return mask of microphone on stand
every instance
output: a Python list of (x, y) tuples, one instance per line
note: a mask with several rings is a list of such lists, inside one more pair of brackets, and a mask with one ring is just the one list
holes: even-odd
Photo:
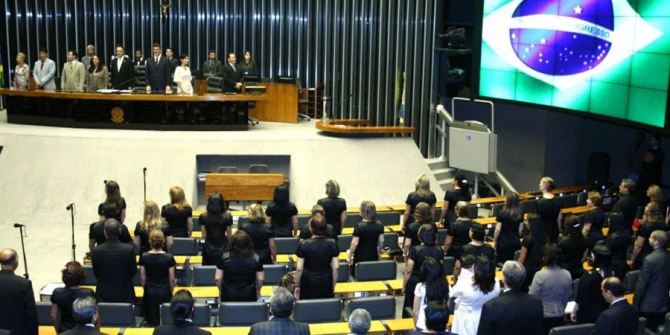
[(146, 203), (146, 173), (147, 169), (145, 166), (143, 169), (143, 178), (144, 194), (144, 200)]
[(25, 227), (25, 225), (17, 223), (15, 223), (14, 226), (15, 228), (19, 228), (20, 230), (21, 242), (23, 255), (24, 265), (24, 272), (25, 270), (24, 278), (29, 279), (28, 269), (27, 264), (27, 259), (25, 250), (24, 237), (23, 230)]
[(66, 208), (66, 210), (71, 210), (74, 205), (74, 203), (69, 204)]

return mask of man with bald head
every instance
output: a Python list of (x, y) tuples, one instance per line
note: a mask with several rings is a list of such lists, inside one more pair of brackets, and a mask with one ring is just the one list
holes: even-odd
[(603, 280), (601, 284), (601, 292), (603, 297), (610, 307), (601, 313), (596, 320), (594, 328), (590, 335), (633, 335), (637, 333), (638, 323), (638, 309), (630, 305), (624, 296), (625, 292), (625, 288), (620, 279), (616, 277), (608, 277)]
[(135, 299), (133, 283), (133, 278), (137, 271), (137, 267), (133, 245), (123, 243), (119, 240), (120, 230), (120, 223), (115, 219), (106, 219), (104, 226), (104, 232), (107, 239), (106, 242), (99, 245), (94, 248), (92, 254), (92, 268), (97, 281), (96, 293), (101, 302), (126, 302), (133, 303)]
[(5, 249), (0, 252), (0, 329), (13, 331), (13, 334), (38, 335), (38, 327), (36, 305), (31, 282), (27, 279), (15, 275), (14, 272), (18, 266), (18, 255), (14, 249)]
[(655, 230), (649, 238), (649, 245), (653, 248), (653, 252), (645, 257), (638, 277), (634, 294), (634, 298), (633, 305), (638, 308), (641, 316), (647, 318), (647, 328), (656, 333), (658, 327), (665, 322), (665, 315), (668, 311), (668, 292), (670, 289), (670, 252), (666, 251), (667, 237), (667, 233), (662, 230)]

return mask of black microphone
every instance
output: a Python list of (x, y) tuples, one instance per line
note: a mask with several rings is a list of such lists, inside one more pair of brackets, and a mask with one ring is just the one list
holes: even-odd
[(143, 172), (146, 172), (147, 170), (147, 169), (145, 166), (143, 169)]
[(25, 225), (17, 223), (15, 223), (14, 226), (14, 228), (25, 227)]
[(106, 183), (109, 181), (105, 180), (103, 182), (104, 184), (108, 184)]
[(71, 210), (74, 205), (74, 203), (69, 204), (66, 208), (66, 210)]

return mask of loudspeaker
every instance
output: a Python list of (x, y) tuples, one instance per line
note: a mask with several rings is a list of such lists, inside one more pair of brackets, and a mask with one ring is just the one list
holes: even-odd
[(587, 170), (587, 181), (594, 184), (599, 185), (604, 185), (608, 183), (609, 179), (611, 165), (610, 160), (609, 154), (602, 152), (591, 152), (589, 156)]

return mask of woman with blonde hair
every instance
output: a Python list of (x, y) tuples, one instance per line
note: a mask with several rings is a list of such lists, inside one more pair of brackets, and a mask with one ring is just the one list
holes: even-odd
[(428, 177), (424, 174), (419, 176), (415, 182), (415, 191), (409, 193), (405, 202), (406, 204), (405, 211), (403, 215), (403, 219), (401, 223), (403, 231), (405, 230), (410, 223), (414, 222), (414, 218), (413, 215), (417, 205), (422, 202), (430, 205), (431, 213), (434, 217), (435, 209), (435, 205), (437, 201), (435, 194), (430, 189), (430, 182)]
[(362, 221), (355, 226), (349, 252), (349, 262), (351, 265), (351, 273), (355, 278), (355, 270), (357, 262), (370, 261), (375, 261), (379, 260), (384, 244), (384, 227), (376, 218), (376, 209), (375, 204), (371, 201), (363, 201), (360, 206), (360, 209)]
[(340, 188), (339, 183), (335, 180), (331, 179), (325, 184), (327, 197), (317, 201), (317, 205), (323, 206), (325, 213), (327, 224), (332, 225), (335, 235), (340, 235), (342, 227), (344, 227), (346, 220), (346, 211), (347, 207), (345, 199), (339, 197), (340, 193)]
[(26, 54), (22, 52), (17, 53), (16, 61), (17, 63), (14, 74), (13, 88), (24, 89), (28, 89), (29, 87), (30, 68), (26, 61)]
[(602, 230), (606, 220), (606, 214), (602, 208), (602, 197), (599, 192), (589, 192), (587, 196), (587, 206), (589, 207), (589, 211), (585, 214), (581, 231), (587, 242), (588, 249), (591, 251), (598, 241), (604, 240), (604, 236)]
[(159, 308), (162, 303), (170, 302), (176, 282), (175, 268), (176, 262), (173, 255), (164, 251), (165, 238), (160, 229), (153, 229), (149, 235), (150, 251), (143, 253), (138, 264), (140, 267), (140, 276), (141, 284), (144, 289), (144, 294), (142, 300), (145, 316), (148, 323), (153, 326), (158, 326), (160, 323), (160, 315)]
[(646, 194), (650, 201), (656, 203), (659, 207), (667, 225), (668, 221), (667, 208), (667, 203), (660, 187), (656, 185), (651, 185), (647, 190)]
[(162, 217), (164, 217), (168, 224), (172, 237), (191, 237), (193, 228), (192, 212), (192, 208), (186, 200), (184, 190), (180, 187), (174, 186), (170, 188), (169, 194), (171, 199), (171, 203), (163, 206), (161, 213)]
[(436, 227), (433, 214), (431, 207), (427, 203), (421, 202), (416, 207), (413, 215), (414, 217), (414, 222), (410, 223), (406, 228), (405, 232), (405, 236), (403, 246), (404, 255), (408, 254), (410, 247), (418, 245), (421, 243), (418, 237), (418, 230), (422, 225), (427, 224)]
[(261, 264), (272, 264), (276, 263), (276, 245), (274, 233), (269, 223), (266, 222), (266, 217), (262, 206), (258, 204), (251, 204), (248, 209), (248, 222), (245, 222), (240, 225), (239, 230), (244, 232), (251, 238), (254, 250), (259, 257)]
[[(299, 239), (302, 240), (308, 239), (312, 237), (312, 233), (309, 227), (309, 222), (316, 214), (320, 214), (325, 216), (325, 209), (320, 205), (314, 205), (311, 210), (310, 214), (310, 218), (305, 226), (301, 228), (300, 232)], [(327, 230), (326, 237), (332, 238), (338, 241), (338, 235), (335, 234), (335, 230), (333, 226), (327, 223)]]
[(125, 220), (126, 212), (126, 204), (125, 199), (121, 196), (120, 187), (118, 183), (114, 181), (110, 180), (105, 182), (105, 190), (106, 198), (104, 202), (100, 204), (98, 208), (99, 220), (102, 221), (110, 217), (105, 217), (105, 205), (115, 205), (115, 215), (112, 217), (121, 223)]
[(562, 208), (562, 203), (552, 192), (555, 186), (554, 180), (549, 177), (542, 177), (539, 185), (539, 189), (542, 193), (542, 197), (536, 201), (535, 211), (540, 217), (545, 229), (546, 235), (551, 243), (558, 243), (559, 232), (561, 231), (562, 216), (561, 212)]
[(143, 219), (137, 222), (134, 232), (134, 243), (136, 250), (140, 250), (140, 255), (151, 250), (151, 244), (150, 246), (149, 236), (152, 231), (156, 229), (161, 230), (166, 240), (166, 251), (170, 250), (173, 243), (173, 239), (167, 226), (163, 224), (158, 206), (155, 201), (150, 200), (144, 201), (144, 210)]

